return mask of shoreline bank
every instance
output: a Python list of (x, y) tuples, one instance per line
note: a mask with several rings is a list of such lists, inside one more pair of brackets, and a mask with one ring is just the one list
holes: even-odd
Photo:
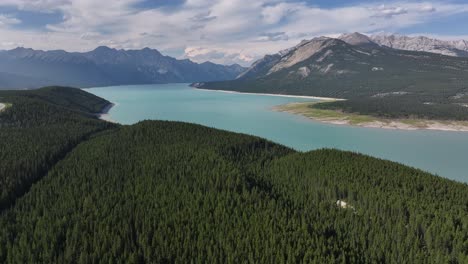
[(336, 98), (326, 97), (309, 96), (295, 95), (276, 94), (262, 93), (255, 93), (243, 92), (224, 90), (216, 90), (206, 89), (193, 87), (191, 88), (203, 91), (211, 91), (235, 94), (259, 95), (281, 97), (298, 98), (311, 99), (327, 101), (343, 101), (347, 99)]
[(273, 111), (289, 113), (302, 116), (311, 120), (329, 124), (359, 127), (399, 130), (405, 130), (409, 131), (420, 130), (445, 131), (454, 132), (468, 132), (468, 122), (460, 121), (429, 120), (417, 119), (384, 119), (370, 116), (344, 113), (338, 111), (315, 109), (308, 107), (315, 102), (307, 102), (303, 103), (293, 103), (276, 106), (272, 108)]
[(104, 107), (100, 112), (96, 114), (99, 119), (109, 122), (113, 123), (117, 123), (116, 121), (111, 119), (109, 112), (116, 104), (115, 104), (111, 102), (111, 103)]

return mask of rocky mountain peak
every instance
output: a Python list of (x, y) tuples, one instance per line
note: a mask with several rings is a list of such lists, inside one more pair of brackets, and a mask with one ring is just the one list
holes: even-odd
[(318, 37), (312, 39), (308, 41), (303, 41), (292, 49), (291, 48), (290, 52), (282, 56), (281, 60), (269, 70), (268, 74), (270, 74), (292, 66), (305, 60), (306, 60), (319, 52), (332, 46), (340, 44), (341, 40), (325, 37)]
[(440, 54), (444, 55), (462, 57), (468, 57), (468, 42), (464, 40), (442, 40), (431, 38), (424, 36), (407, 36), (395, 34), (378, 34), (371, 36), (371, 40), (381, 45), (396, 49), (415, 51), (421, 51)]
[(363, 34), (356, 32), (348, 34), (343, 34), (337, 39), (339, 39), (351, 45), (356, 46), (379, 46), (367, 36)]
[(8, 53), (14, 56), (21, 57), (28, 57), (32, 56), (37, 53), (42, 51), (37, 51), (30, 48), (18, 47), (14, 49), (8, 51)]
[(89, 53), (102, 54), (108, 54), (113, 52), (117, 52), (117, 50), (106, 46), (100, 46), (96, 48), (92, 51)]

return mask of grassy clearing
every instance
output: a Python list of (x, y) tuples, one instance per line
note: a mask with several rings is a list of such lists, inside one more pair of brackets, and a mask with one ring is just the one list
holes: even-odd
[(294, 103), (283, 105), (276, 107), (276, 110), (295, 114), (299, 114), (307, 117), (312, 119), (324, 121), (346, 121), (353, 125), (357, 125), (363, 123), (367, 123), (371, 122), (380, 121), (381, 119), (372, 116), (355, 114), (346, 113), (339, 111), (331, 110), (317, 109), (310, 106), (314, 105), (317, 102), (305, 102), (303, 103)]
[(8, 108), (12, 106), (12, 104), (10, 103), (0, 103), (0, 111), (6, 110)]

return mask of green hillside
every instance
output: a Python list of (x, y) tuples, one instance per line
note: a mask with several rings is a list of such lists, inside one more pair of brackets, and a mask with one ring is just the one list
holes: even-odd
[[(262, 72), (254, 77), (242, 78), (233, 81), (213, 82), (198, 84), (199, 88), (229, 90), (247, 92), (318, 96), (349, 99), (347, 101), (331, 104), (329, 108), (374, 115), (381, 117), (405, 117), (441, 119), (468, 120), (468, 59), (429, 53), (398, 50), (381, 47), (365, 47), (353, 46), (337, 39), (312, 40), (312, 42), (323, 41), (323, 48), (305, 60), (291, 66), (266, 74), (268, 69), (259, 70), (255, 68), (255, 72)], [(283, 60), (288, 59), (301, 51), (291, 50), (291, 55), (284, 55)]]
[(0, 113), (0, 211), (13, 203), (17, 197), (25, 193), (30, 186), (44, 175), (56, 162), (62, 158), (80, 142), (94, 133), (112, 127), (113, 125), (97, 120), (95, 114), (108, 105), (108, 101), (90, 94), (81, 90), (61, 87), (48, 87), (42, 89), (27, 91), (0, 91), (0, 102), (12, 105)]
[[(0, 214), (0, 263), (298, 263), (466, 263), (468, 259), (468, 185), (441, 178), (395, 163), (353, 153), (331, 150), (324, 150), (302, 153), (260, 138), (223, 131), (192, 124), (162, 121), (146, 121), (130, 126), (116, 126), (69, 111), (72, 135), (108, 129), (83, 139), (47, 171), (28, 192)], [(34, 109), (27, 102), (21, 107), (13, 101), (13, 106), (5, 111)], [(26, 159), (31, 163), (43, 164), (43, 154)], [(48, 114), (46, 127), (55, 128), (53, 118)], [(3, 156), (12, 155), (18, 148), (11, 147)], [(79, 101), (82, 106), (96, 104)], [(39, 130), (28, 130), (32, 136)], [(46, 118), (38, 113), (37, 118)]]

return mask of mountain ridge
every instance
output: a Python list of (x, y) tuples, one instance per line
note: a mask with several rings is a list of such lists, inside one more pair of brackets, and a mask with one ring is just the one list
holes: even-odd
[[(256, 61), (244, 72), (237, 77), (239, 79), (245, 79), (252, 75), (248, 72), (251, 70), (259, 71), (259, 67), (265, 64), (276, 63), (283, 58), (292, 52), (305, 45), (313, 41), (329, 39), (339, 39), (353, 46), (370, 49), (379, 47), (411, 51), (416, 51), (433, 53), (456, 57), (468, 57), (468, 41), (464, 40), (444, 41), (423, 36), (413, 37), (395, 34), (380, 34), (368, 35), (357, 32), (352, 33), (346, 33), (342, 34), (336, 38), (324, 37), (317, 37), (310, 40), (303, 40), (297, 45), (287, 49), (282, 50), (275, 54), (266, 54), (263, 58)], [(415, 41), (420, 40), (430, 44), (413, 46), (402, 43), (395, 42), (393, 41), (399, 39)], [(442, 44), (446, 45), (446, 49), (442, 48)]]
[(234, 81), (210, 82), (195, 85), (199, 88), (247, 92), (316, 96), (349, 99), (335, 104), (340, 104), (340, 109), (350, 109), (371, 114), (405, 118), (413, 116), (424, 119), (441, 119), (468, 120), (468, 109), (462, 106), (468, 102), (468, 88), (465, 84), (468, 80), (468, 58), (450, 56), (420, 51), (408, 51), (375, 44), (368, 36), (358, 33), (335, 38), (322, 37), (302, 42), (284, 52), (269, 55), (257, 61), (245, 72)]
[(418, 51), (422, 51), (446, 55), (449, 56), (464, 57), (468, 57), (468, 41), (464, 40), (442, 40), (434, 38), (423, 36), (415, 36), (415, 37), (396, 34), (376, 34), (369, 37), (372, 41), (382, 46), (386, 46), (392, 48), (405, 50)]
[[(100, 46), (93, 50), (86, 52), (69, 52), (62, 50), (54, 50), (46, 51), (20, 47), (0, 52), (0, 72), (11, 75), (25, 76), (24, 80), (16, 82), (9, 80), (4, 82), (0, 81), (0, 89), (13, 88), (35, 88), (47, 85), (58, 85), (82, 87), (135, 84), (145, 84), (179, 82), (212, 81), (233, 79), (246, 69), (239, 65), (222, 65), (209, 62), (201, 63), (196, 63), (186, 59), (181, 60), (164, 55), (155, 49), (145, 48), (138, 50), (131, 50), (115, 49), (104, 46)], [(26, 82), (29, 78), (34, 81)]]

